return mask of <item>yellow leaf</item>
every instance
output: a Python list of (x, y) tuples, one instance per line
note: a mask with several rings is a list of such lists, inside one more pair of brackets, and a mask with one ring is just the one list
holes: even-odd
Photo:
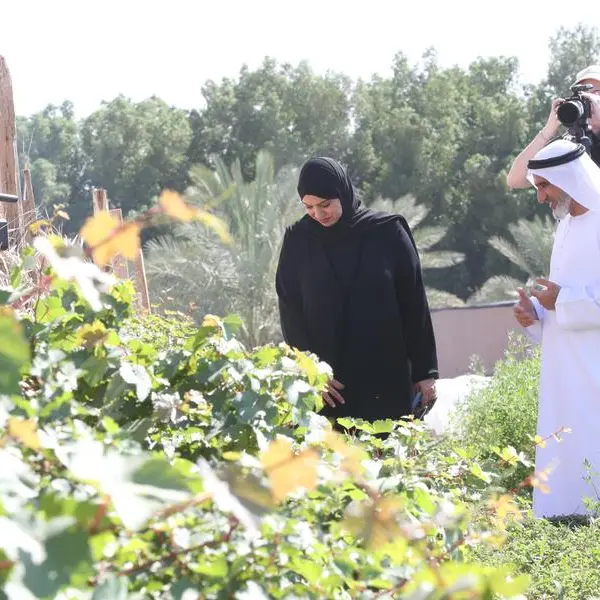
[(195, 219), (214, 231), (221, 239), (224, 243), (230, 244), (232, 241), (231, 237), (224, 222), (214, 215), (208, 212), (198, 209), (196, 212)]
[(55, 214), (56, 217), (60, 217), (66, 220), (70, 220), (69, 214), (62, 210), (58, 210)]
[(342, 528), (347, 530), (363, 540), (368, 549), (373, 550), (380, 548), (387, 543), (403, 536), (403, 532), (398, 520), (399, 512), (403, 505), (401, 499), (393, 497), (381, 497), (371, 504), (355, 503), (349, 505), (342, 523)]
[(124, 224), (113, 237), (112, 240), (112, 245), (115, 251), (115, 255), (120, 254), (124, 257), (130, 260), (135, 260), (140, 248), (140, 239), (141, 227), (136, 221)]
[[(135, 260), (140, 247), (140, 238), (141, 226), (136, 222), (128, 222), (119, 227), (116, 220), (104, 211), (97, 214), (94, 220), (103, 215), (109, 217), (95, 223), (89, 223), (85, 225), (81, 232), (82, 237), (91, 248), (94, 261), (101, 266), (109, 264), (116, 256), (120, 255), (129, 260)], [(110, 230), (111, 222), (113, 226)]]
[(539, 446), (540, 448), (544, 448), (546, 447), (546, 443), (544, 439), (541, 436), (537, 435), (534, 438), (534, 440), (535, 444)]
[(341, 435), (332, 431), (326, 434), (324, 438), (324, 444), (334, 452), (338, 454), (344, 459), (342, 465), (345, 470), (351, 474), (358, 475), (365, 471), (361, 461), (367, 457), (364, 452), (359, 449), (346, 444)]
[(8, 422), (8, 426), (7, 428), (9, 436), (21, 442), (22, 444), (31, 449), (36, 450), (40, 449), (41, 447), (37, 433), (37, 427), (35, 422), (28, 420), (24, 420), (16, 418), (10, 418)]
[(214, 315), (208, 314), (204, 317), (202, 324), (202, 327), (213, 328), (220, 328), (221, 326), (221, 322), (219, 318)]
[(522, 519), (522, 514), (512, 496), (505, 494), (496, 500), (491, 500), (490, 502), (491, 508), (495, 511), (497, 518), (503, 521), (509, 516), (511, 516), (518, 520)]
[(87, 219), (80, 232), (82, 239), (92, 248), (108, 239), (113, 233), (119, 224), (116, 218), (111, 215), (106, 211), (100, 211), (95, 215)]
[(291, 493), (301, 488), (311, 492), (317, 485), (317, 470), (319, 462), (319, 457), (313, 449), (307, 449), (296, 455), (293, 452), (290, 441), (284, 438), (280, 438), (270, 444), (266, 451), (262, 452), (260, 456), (261, 463), (269, 478), (273, 495), (276, 501), (282, 501)]
[(166, 190), (161, 193), (159, 200), (159, 204), (164, 213), (180, 221), (187, 222), (195, 220), (200, 222), (212, 230), (226, 243), (231, 243), (231, 238), (223, 221), (214, 215), (202, 209), (191, 206), (185, 202), (178, 193), (171, 190)]
[(166, 190), (161, 193), (159, 200), (159, 204), (165, 213), (166, 214), (178, 220), (185, 222), (191, 221), (195, 218), (196, 210), (185, 203), (181, 196), (178, 193), (171, 190)]
[(51, 223), (47, 220), (43, 219), (42, 220), (38, 220), (34, 222), (29, 225), (29, 230), (33, 235), (37, 235), (43, 227), (49, 227)]
[(87, 348), (90, 348), (98, 345), (105, 341), (108, 335), (106, 328), (102, 322), (96, 320), (93, 324), (85, 324), (78, 329), (77, 334), (78, 343)]

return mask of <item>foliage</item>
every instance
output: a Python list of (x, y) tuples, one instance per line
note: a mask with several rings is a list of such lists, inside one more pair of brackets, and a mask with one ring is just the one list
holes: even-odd
[(564, 523), (554, 523), (544, 520), (527, 517), (520, 523), (511, 524), (506, 544), (499, 548), (480, 546), (475, 548), (471, 559), (484, 562), (490, 565), (510, 564), (514, 566), (516, 572), (521, 572), (530, 576), (531, 585), (527, 594), (528, 600), (545, 600), (549, 598), (557, 600), (566, 600), (570, 598), (584, 598), (591, 600), (598, 597), (600, 586), (600, 572), (597, 567), (600, 554), (600, 526), (598, 522), (591, 522), (589, 526)]
[[(537, 412), (540, 368), (540, 356), (539, 347), (530, 347), (522, 336), (511, 332), (509, 336), (509, 345), (504, 359), (496, 364), (494, 374), (489, 384), (473, 392), (469, 397), (456, 407), (451, 417), (452, 426), (451, 430), (465, 447), (472, 449), (475, 455), (484, 458), (493, 459), (495, 454), (488, 449), (494, 447), (500, 448), (511, 447), (528, 462), (533, 462), (535, 445), (531, 443), (536, 434)], [(502, 482), (510, 488), (514, 487), (527, 476), (527, 468), (521, 465), (511, 473), (507, 473), (507, 479)]]
[[(0, 574), (5, 598), (187, 598), (269, 598), (467, 598), (516, 597), (526, 589), (527, 577), (511, 577), (510, 571), (461, 561), (468, 546), (502, 541), (507, 523), (520, 514), (511, 497), (495, 484), (503, 470), (521, 461), (503, 449), (496, 467), (484, 470), (473, 455), (431, 435), (420, 422), (339, 422), (351, 431), (350, 438), (333, 432), (328, 421), (314, 412), (322, 407), (321, 393), (331, 373), (329, 367), (284, 345), (268, 345), (249, 352), (234, 338), (240, 320), (207, 315), (199, 328), (168, 316), (137, 320), (132, 311), (133, 288), (128, 281), (117, 285), (97, 265), (63, 247), (57, 238), (41, 237), (34, 243), (51, 264), (34, 287), (19, 288), (27, 262), (19, 265), (0, 299), (0, 420), (4, 433), (0, 442)], [(84, 256), (100, 259), (129, 250), (131, 225), (143, 226), (164, 213), (179, 219), (206, 215), (166, 193), (157, 208), (109, 232), (103, 241), (84, 248)], [(96, 215), (87, 224), (87, 239), (98, 239), (106, 234), (106, 224)], [(35, 310), (24, 314), (13, 308), (24, 296), (35, 300)], [(111, 252), (97, 252), (105, 244)]]

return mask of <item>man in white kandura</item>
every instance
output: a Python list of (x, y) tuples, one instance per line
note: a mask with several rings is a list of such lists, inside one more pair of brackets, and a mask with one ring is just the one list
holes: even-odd
[[(564, 428), (571, 430), (563, 435), (560, 443), (550, 439), (544, 448), (538, 446), (536, 450), (536, 469), (538, 473), (549, 469), (548, 485), (551, 491), (546, 494), (534, 487), (533, 509), (535, 518), (563, 517), (589, 514), (583, 499), (599, 500), (600, 485), (591, 485), (584, 479), (591, 473), (600, 472), (600, 168), (594, 164), (581, 145), (565, 140), (556, 140), (540, 150), (528, 164), (530, 182), (536, 187), (539, 202), (548, 204), (559, 221), (552, 250), (549, 279), (539, 279), (529, 298), (523, 289), (518, 290), (520, 298), (514, 309), (516, 318), (530, 339), (542, 345), (538, 425), (537, 434), (545, 439)], [(592, 464), (591, 472), (585, 467), (584, 460)]]

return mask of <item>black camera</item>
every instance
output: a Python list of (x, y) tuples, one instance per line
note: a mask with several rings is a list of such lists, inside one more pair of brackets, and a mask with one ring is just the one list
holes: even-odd
[(557, 116), (562, 125), (568, 129), (569, 136), (576, 142), (583, 144), (589, 154), (592, 145), (590, 136), (591, 132), (589, 121), (591, 117), (591, 102), (581, 93), (593, 89), (592, 84), (578, 84), (571, 87), (573, 95), (560, 103), (557, 109)]

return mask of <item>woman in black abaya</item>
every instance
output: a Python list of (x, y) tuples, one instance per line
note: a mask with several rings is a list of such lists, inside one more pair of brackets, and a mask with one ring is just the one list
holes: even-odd
[(312, 352), (332, 367), (334, 376), (324, 397), (326, 404), (323, 413), (331, 417), (350, 417), (368, 420), (397, 419), (412, 413), (412, 402), (416, 392), (421, 392), (425, 405), (436, 401), (435, 381), (438, 377), (436, 346), (417, 250), (407, 222), (402, 216), (376, 212), (361, 207), (351, 181), (343, 168), (331, 158), (314, 158), (305, 163), (299, 176), (298, 193), (308, 214), (286, 229), (276, 276), (276, 284), (283, 335), (288, 344), (299, 349)]

